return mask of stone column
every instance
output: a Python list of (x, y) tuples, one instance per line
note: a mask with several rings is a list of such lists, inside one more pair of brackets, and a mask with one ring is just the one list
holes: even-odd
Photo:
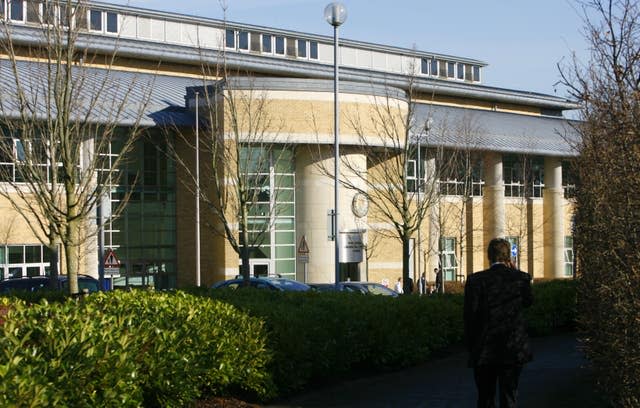
[(505, 236), (505, 192), (503, 172), (502, 154), (492, 152), (486, 154), (484, 158), (484, 167), (485, 181), (483, 206), (485, 247), (491, 239)]
[(553, 157), (546, 157), (544, 164), (544, 180), (545, 184), (543, 196), (544, 259), (544, 276), (547, 278), (560, 278), (564, 276), (564, 196), (562, 184), (562, 168), (560, 159)]
[[(334, 264), (335, 249), (334, 242), (328, 240), (329, 226), (327, 213), (334, 207), (334, 178), (321, 169), (326, 169), (329, 173), (333, 173), (333, 147), (328, 145), (318, 149), (309, 149), (305, 146), (300, 146), (296, 151), (296, 245), (299, 245), (301, 238), (305, 236), (309, 251), (309, 261), (307, 267), (307, 282), (321, 283), (334, 282), (335, 277)], [(366, 224), (366, 216), (357, 220), (352, 211), (352, 203), (355, 192), (339, 185), (339, 231), (355, 230)], [(366, 173), (366, 157), (360, 154), (349, 154), (348, 149), (341, 149), (341, 156), (343, 160), (348, 160), (351, 166), (359, 167), (361, 172)], [(304, 263), (297, 262), (297, 279), (304, 280)], [(346, 166), (342, 164), (340, 170), (341, 178), (355, 176), (347, 171)]]

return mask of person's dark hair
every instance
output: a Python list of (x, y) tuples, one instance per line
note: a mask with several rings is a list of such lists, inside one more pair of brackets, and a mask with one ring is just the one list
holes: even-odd
[(490, 241), (488, 248), (488, 258), (491, 263), (500, 262), (505, 262), (510, 260), (511, 251), (511, 247), (510, 243), (506, 239), (500, 238), (495, 238)]

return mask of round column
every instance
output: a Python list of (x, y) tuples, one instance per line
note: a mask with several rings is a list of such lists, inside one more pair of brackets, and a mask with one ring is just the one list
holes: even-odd
[(546, 157), (544, 165), (544, 178), (545, 184), (543, 196), (544, 230), (544, 276), (548, 278), (560, 278), (564, 277), (564, 193), (562, 185), (562, 168), (560, 158)]

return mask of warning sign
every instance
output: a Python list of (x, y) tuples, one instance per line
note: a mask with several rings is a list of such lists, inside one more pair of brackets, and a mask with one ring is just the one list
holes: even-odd
[(115, 252), (111, 249), (108, 249), (104, 260), (104, 267), (107, 268), (119, 268), (120, 266), (120, 262), (116, 256)]
[(298, 254), (302, 255), (303, 254), (309, 254), (309, 250), (308, 245), (306, 240), (306, 236), (303, 236), (300, 241), (298, 248)]
[(309, 259), (309, 248), (305, 236), (303, 236), (300, 241), (297, 252), (299, 262), (308, 263)]

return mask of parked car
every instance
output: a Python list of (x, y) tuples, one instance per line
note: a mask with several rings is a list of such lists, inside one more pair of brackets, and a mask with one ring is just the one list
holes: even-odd
[[(12, 291), (27, 291), (50, 290), (50, 276), (33, 276), (31, 277), (12, 278), (0, 281), (0, 293), (6, 293)], [(78, 275), (78, 286), (80, 292), (88, 291), (89, 292), (95, 292), (99, 290), (99, 281), (91, 276), (85, 275)], [(57, 286), (55, 290), (68, 291), (68, 279), (67, 275), (59, 275), (57, 278)]]
[[(395, 291), (386, 287), (381, 284), (373, 282), (348, 281), (344, 282), (340, 282), (337, 287), (339, 291), (360, 293), (363, 294), (380, 295), (387, 296), (398, 297), (398, 293)], [(336, 291), (336, 285), (332, 283), (314, 283), (310, 285), (312, 289), (320, 292), (331, 291)]]
[[(281, 291), (306, 291), (310, 290), (310, 286), (301, 282), (285, 278), (267, 277), (250, 277), (250, 287)], [(237, 289), (243, 285), (243, 278), (236, 278), (233, 279), (217, 282), (212, 285), (213, 289), (222, 288), (226, 288)]]

